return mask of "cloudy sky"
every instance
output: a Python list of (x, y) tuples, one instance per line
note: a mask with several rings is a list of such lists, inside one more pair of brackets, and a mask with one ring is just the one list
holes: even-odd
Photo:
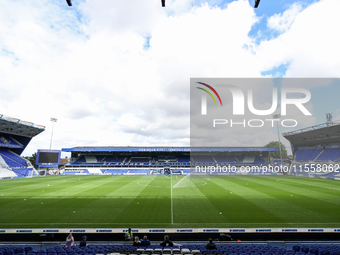
[[(79, 146), (132, 146), (155, 145), (188, 146), (190, 142), (190, 77), (313, 77), (329, 78), (340, 77), (340, 37), (338, 32), (340, 1), (334, 0), (307, 1), (279, 0), (274, 1), (262, 0), (258, 9), (253, 9), (254, 0), (225, 1), (221, 0), (166, 0), (166, 8), (161, 8), (161, 0), (72, 0), (73, 6), (69, 7), (64, 0), (1, 0), (0, 8), (0, 113), (46, 126), (46, 131), (34, 138), (22, 155), (30, 155), (38, 149), (49, 148), (52, 128), (51, 117), (59, 119), (54, 125), (53, 148), (58, 149)], [(321, 104), (319, 97), (312, 97), (310, 108), (314, 116), (306, 125), (325, 123), (325, 112), (332, 112), (335, 117), (340, 117), (340, 108), (337, 102), (339, 88), (312, 84), (308, 89), (326, 101)], [(263, 141), (263, 145), (277, 137), (274, 129), (257, 137), (255, 141)], [(253, 145), (250, 139), (244, 146)]]

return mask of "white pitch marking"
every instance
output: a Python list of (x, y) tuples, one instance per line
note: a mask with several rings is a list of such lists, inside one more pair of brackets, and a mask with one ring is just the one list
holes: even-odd
[(176, 186), (190, 175), (190, 173), (187, 175), (174, 185), (173, 188), (176, 188)]

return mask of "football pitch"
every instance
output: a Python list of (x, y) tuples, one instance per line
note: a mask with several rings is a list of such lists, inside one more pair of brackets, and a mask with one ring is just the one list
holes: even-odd
[(294, 227), (298, 228), (321, 227), (340, 227), (340, 182), (333, 180), (286, 177), (251, 177), (247, 176), (231, 177), (203, 177), (155, 175), (137, 176), (79, 175), (63, 176), (53, 176), (8, 180), (0, 180), (0, 228), (128, 228), (208, 228), (278, 228)]

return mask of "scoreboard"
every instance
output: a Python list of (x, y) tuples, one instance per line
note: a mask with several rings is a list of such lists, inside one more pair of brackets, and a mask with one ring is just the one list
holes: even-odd
[(43, 150), (43, 149), (37, 151), (36, 164), (37, 165), (41, 167), (55, 167), (60, 164), (60, 159), (61, 151), (59, 150)]

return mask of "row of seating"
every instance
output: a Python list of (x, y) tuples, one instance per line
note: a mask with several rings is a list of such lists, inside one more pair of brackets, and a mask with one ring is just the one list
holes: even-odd
[(319, 162), (330, 162), (337, 161), (337, 163), (340, 159), (340, 148), (336, 147), (337, 148), (324, 148), (326, 149), (320, 148), (298, 148), (296, 154), (295, 161), (298, 162), (308, 162), (312, 161)]
[(320, 255), (340, 255), (340, 246), (338, 245), (304, 245), (298, 246), (300, 245), (295, 245), (291, 247), (297, 253), (309, 254)]
[(33, 251), (33, 247), (31, 246), (18, 247), (14, 246), (0, 246), (0, 255), (12, 255), (17, 254), (21, 255), (23, 254), (27, 254), (32, 251)]
[(75, 246), (71, 247), (57, 246), (44, 249), (34, 250), (32, 246), (19, 247), (13, 246), (0, 246), (0, 255), (85, 255), (104, 254), (139, 255), (148, 255), (173, 254), (186, 255), (184, 254), (205, 255), (304, 255), (308, 254), (313, 255), (340, 255), (340, 245), (294, 245), (290, 251), (284, 248), (275, 247), (268, 245), (216, 245), (216, 249), (212, 250), (207, 250), (205, 245), (176, 245), (172, 247), (163, 247), (159, 245), (153, 245), (146, 247), (139, 247), (119, 245), (90, 245), (85, 247), (81, 247)]

